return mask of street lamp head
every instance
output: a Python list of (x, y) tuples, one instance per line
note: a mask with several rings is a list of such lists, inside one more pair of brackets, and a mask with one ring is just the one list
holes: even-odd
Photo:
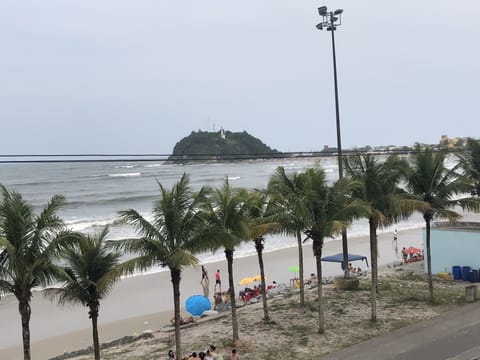
[(327, 15), (327, 6), (322, 6), (318, 8), (319, 15), (323, 16)]
[(316, 28), (319, 30), (323, 30), (323, 23), (320, 23), (316, 25)]
[(344, 10), (342, 9), (338, 9), (334, 11), (334, 15), (338, 15), (342, 14)]

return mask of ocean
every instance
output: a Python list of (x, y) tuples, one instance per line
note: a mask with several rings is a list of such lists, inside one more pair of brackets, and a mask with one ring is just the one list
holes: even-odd
[[(134, 237), (135, 233), (131, 227), (119, 221), (118, 212), (122, 210), (134, 209), (150, 220), (152, 205), (159, 195), (157, 181), (169, 189), (185, 173), (189, 176), (192, 188), (198, 190), (203, 186), (218, 187), (222, 186), (225, 178), (229, 179), (231, 186), (260, 189), (266, 187), (277, 166), (283, 166), (287, 172), (300, 171), (317, 163), (325, 170), (328, 180), (334, 182), (338, 177), (337, 157), (315, 159), (309, 158), (298, 158), (248, 161), (225, 163), (203, 163), (182, 165), (159, 161), (136, 162), (132, 161), (118, 162), (22, 163), (0, 163), (0, 183), (22, 194), (25, 199), (33, 205), (37, 214), (55, 193), (66, 196), (67, 204), (59, 213), (70, 229), (90, 234), (97, 232), (105, 225), (109, 225), (110, 229), (109, 240)], [(265, 252), (297, 246), (296, 238), (276, 235), (266, 237)], [(386, 229), (380, 229), (379, 232), (417, 228), (423, 226), (423, 218), (417, 214), (409, 219)], [(349, 237), (368, 235), (368, 223), (365, 218), (353, 223), (348, 231)], [(203, 264), (224, 259), (224, 253), (219, 251), (215, 253), (206, 253), (198, 254), (199, 259)], [(252, 244), (247, 242), (238, 247), (235, 252), (236, 257), (249, 256), (257, 253)], [(163, 271), (158, 268), (151, 271)]]

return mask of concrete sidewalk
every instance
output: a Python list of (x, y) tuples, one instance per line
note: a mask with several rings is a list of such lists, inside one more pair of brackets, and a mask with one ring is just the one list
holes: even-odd
[(323, 360), (400, 360), (406, 359), (413, 360), (439, 360), (443, 359), (456, 360), (469, 360), (480, 359), (480, 302), (468, 304), (447, 312), (435, 318), (417, 323), (413, 325), (394, 331), (386, 335), (372, 339), (320, 358)]

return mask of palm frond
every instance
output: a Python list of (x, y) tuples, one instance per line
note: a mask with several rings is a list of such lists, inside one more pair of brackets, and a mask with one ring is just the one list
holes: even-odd
[(143, 237), (148, 238), (160, 238), (158, 229), (141, 216), (136, 210), (131, 209), (126, 211), (119, 211), (120, 217), (125, 223), (133, 226)]

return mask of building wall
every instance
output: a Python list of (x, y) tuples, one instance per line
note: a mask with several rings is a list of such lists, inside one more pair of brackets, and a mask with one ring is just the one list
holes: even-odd
[[(431, 248), (432, 270), (432, 274), (436, 274), (445, 271), (452, 273), (452, 266), (469, 266), (473, 269), (480, 269), (480, 232), (445, 229), (441, 229), (431, 228)], [(426, 232), (424, 228), (423, 234), (424, 244), (426, 244)], [(426, 271), (427, 262), (424, 261)], [(426, 255), (426, 247), (425, 249), (425, 257)]]

